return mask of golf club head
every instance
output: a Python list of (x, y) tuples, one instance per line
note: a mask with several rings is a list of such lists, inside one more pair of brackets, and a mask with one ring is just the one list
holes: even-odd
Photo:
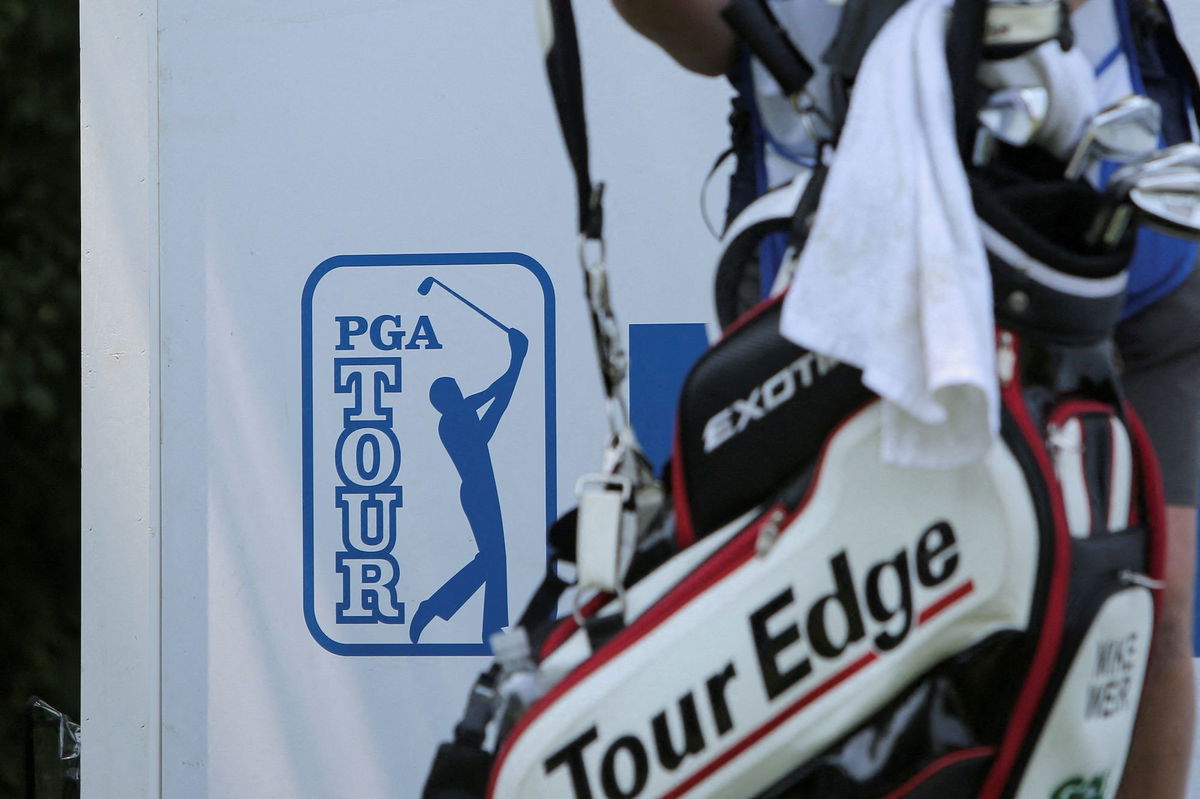
[(1129, 199), (1136, 210), (1137, 215), (1144, 224), (1169, 234), (1195, 240), (1200, 239), (1200, 168), (1190, 169), (1175, 169), (1168, 172), (1146, 175), (1129, 191)]
[(1075, 149), (1064, 173), (1067, 179), (1074, 180), (1084, 174), (1097, 159), (1127, 161), (1143, 157), (1152, 152), (1158, 147), (1161, 130), (1161, 108), (1156, 102), (1142, 95), (1130, 95), (1098, 113), (1089, 125)]
[(1154, 152), (1121, 166), (1111, 176), (1106, 187), (1106, 193), (1119, 199), (1124, 197), (1129, 191), (1143, 176), (1153, 173), (1162, 173), (1170, 170), (1181, 169), (1188, 170), (1200, 168), (1200, 145), (1192, 142), (1184, 142)]
[[(1156, 209), (1163, 210), (1163, 217), (1171, 207), (1185, 211), (1186, 195), (1193, 190), (1195, 182), (1200, 175), (1200, 162), (1191, 165), (1174, 163), (1168, 157), (1164, 166), (1159, 159), (1150, 159), (1145, 162), (1122, 169), (1119, 175), (1115, 174), (1106, 190), (1105, 201), (1089, 235), (1090, 241), (1112, 247), (1120, 241), (1135, 215), (1140, 214), (1138, 202), (1149, 207), (1145, 220), (1148, 225), (1162, 227), (1167, 222), (1155, 223)], [(1131, 191), (1142, 188), (1138, 201), (1131, 199)]]
[(418, 294), (423, 296), (428, 295), (435, 281), (434, 277), (431, 276), (424, 279), (419, 285), (417, 289)]
[(997, 140), (1019, 147), (1030, 143), (1045, 120), (1049, 107), (1049, 92), (1044, 86), (1025, 86), (1001, 89), (991, 94), (978, 114), (980, 124)]

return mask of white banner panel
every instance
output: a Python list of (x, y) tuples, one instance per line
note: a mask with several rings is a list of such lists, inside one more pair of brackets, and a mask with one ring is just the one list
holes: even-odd
[[(534, 13), (527, 0), (388, 0), (88, 0), (81, 5), (84, 193), (84, 560), (83, 791), (86, 799), (154, 797), (417, 797), (436, 743), (450, 734), (492, 629), (513, 619), (545, 568), (544, 523), (572, 503), (573, 479), (597, 466), (606, 423), (576, 261), (574, 190), (543, 74)], [(698, 210), (704, 174), (726, 143), (727, 85), (686, 74), (624, 26), (606, 2), (577, 2), (596, 176), (606, 180), (608, 251), (617, 308), (631, 335), (631, 411), (657, 459), (668, 444), (671, 392), (711, 326), (710, 282), (715, 247)], [(719, 218), (724, 176), (714, 179), (708, 212)], [(1174, 3), (1187, 34), (1200, 22), (1189, 5)]]
[[(606, 423), (576, 257), (574, 186), (549, 96), (533, 10), (528, 0), (255, 0), (159, 0), (152, 14), (124, 14), (122, 0), (89, 0), (83, 31), (85, 54), (103, 80), (84, 85), (93, 141), (130, 147), (144, 168), (124, 182), (143, 186), (157, 215), (147, 217), (123, 183), (98, 184), (84, 215), (117, 218), (150, 240), (147, 288), (131, 294), (126, 333), (146, 360), (139, 378), (102, 389), (113, 408), (152, 408), (135, 423), (142, 470), (106, 476), (100, 460), (89, 461), (91, 485), (117, 487), (161, 516), (137, 545), (150, 554), (148, 575), (114, 571), (95, 566), (85, 601), (114, 626), (130, 618), (121, 598), (135, 576), (142, 589), (141, 650), (122, 646), (138, 667), (109, 672), (98, 625), (85, 695), (130, 675), (135, 681), (85, 731), (105, 760), (87, 760), (82, 783), (86, 797), (417, 797), (437, 743), (449, 736), (475, 674), (486, 664), (487, 635), (514, 620), (546, 569), (546, 523), (572, 504), (575, 477), (598, 466)], [(578, 3), (596, 176), (607, 181), (607, 233), (613, 295), (631, 340), (632, 409), (661, 459), (677, 379), (705, 342), (715, 244), (697, 209), (704, 176), (727, 140), (728, 85), (687, 74), (624, 25), (607, 3)], [(109, 285), (135, 266), (110, 246), (88, 268), (96, 285)], [(147, 91), (110, 108), (108, 90), (137, 75)], [(128, 513), (94, 511), (90, 521), (121, 539)], [(110, 59), (120, 39), (154, 42), (138, 59)], [(137, 101), (152, 135), (128, 138)], [(708, 201), (718, 218), (725, 193), (719, 176)], [(85, 182), (120, 164), (91, 160)], [(137, 719), (120, 718), (129, 696)]]

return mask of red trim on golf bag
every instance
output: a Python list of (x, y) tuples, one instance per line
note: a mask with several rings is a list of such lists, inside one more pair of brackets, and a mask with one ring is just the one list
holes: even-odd
[[(569, 639), (579, 628), (578, 622), (573, 615), (567, 617), (554, 627), (545, 639), (539, 651), (541, 659), (545, 659)], [(579, 611), (580, 616), (585, 619), (592, 617), (608, 602), (612, 600), (613, 596), (607, 593), (600, 593), (588, 600)]]
[(875, 395), (862, 384), (860, 371), (790, 342), (777, 332), (783, 297), (778, 296), (757, 304), (728, 328), (722, 338), (699, 359), (688, 374), (679, 399), (671, 475), (677, 546), (683, 549), (763, 503), (817, 459), (820, 445), (841, 420)]
[[(677, 448), (674, 462), (677, 466), (672, 471), (673, 506), (676, 514), (676, 541), (681, 550), (696, 542), (690, 530), (686, 537), (677, 531), (685, 525), (690, 515), (683, 473), (684, 469), (679, 466), (682, 462)], [(540, 656), (543, 660), (566, 642), (580, 627), (573, 614), (561, 620), (546, 637), (540, 649)], [(785, 523), (799, 514), (808, 501), (816, 484), (829, 442), (837, 431), (862, 410), (863, 405), (851, 412), (830, 431), (817, 457), (809, 486), (800, 504), (790, 516), (786, 517)], [(579, 616), (584, 619), (590, 618), (602, 609), (613, 598), (611, 594), (603, 593), (592, 598), (580, 609)], [(782, 298), (774, 298), (761, 303), (754, 312), (755, 316), (779, 303)], [(770, 509), (759, 516), (757, 524), (761, 524), (770, 514)], [(679, 447), (680, 436), (677, 417), (675, 447)], [(727, 336), (736, 327), (743, 326), (745, 319), (725, 332)]]
[(966, 761), (991, 757), (995, 752), (995, 748), (985, 746), (962, 750), (945, 755), (924, 768), (896, 790), (886, 795), (883, 799), (902, 799), (927, 782), (942, 771)]
[(1020, 346), (1014, 346), (1015, 365), (1012, 379), (1002, 387), (1002, 400), (1006, 411), (1010, 413), (1031, 449), (1043, 483), (1050, 495), (1050, 507), (1053, 517), (1053, 559), (1041, 630), (1029, 674), (1012, 714), (1009, 725), (978, 799), (996, 799), (1010, 782), (1013, 767), (1026, 743), (1026, 738), (1058, 655), (1065, 618), (1067, 586), (1070, 560), (1069, 539), (1060, 488), (1039, 430), (1031, 418), (1022, 393)]
[[(1165, 568), (1165, 512), (1153, 454), (1136, 418), (1119, 404), (1105, 346), (1121, 300), (1119, 290), (1099, 291), (1127, 266), (1131, 236), (1109, 254), (1058, 244), (1083, 238), (1073, 197), (1098, 211), (1101, 198), (1081, 183), (1007, 174), (995, 164), (971, 174), (977, 209), (1012, 264), (990, 252), (1001, 341), (1016, 348), (1017, 364), (1002, 380), (1003, 437), (979, 463), (937, 473), (896, 469), (878, 459), (880, 412), (856, 370), (788, 343), (776, 332), (780, 297), (762, 302), (739, 317), (688, 375), (678, 409), (671, 474), (674, 512), (647, 521), (622, 591), (591, 597), (571, 619), (524, 621), (518, 633), (540, 640), (533, 663), (519, 636), (478, 683), (443, 765), (443, 774), (460, 770), (456, 745), (484, 764), (483, 731), (491, 723), (500, 747), (487, 778), (486, 796), (533, 798), (595, 795), (596, 776), (606, 796), (638, 797), (843, 795), (921, 799), (950, 795), (1002, 799), (1048, 796), (1066, 773), (1119, 774), (1137, 702), (1113, 710), (1115, 723), (1084, 729), (1081, 706), (1102, 646), (1147, 640), (1156, 607), (1141, 573), (1160, 578)], [(967, 150), (975, 124), (974, 76), (985, 8), (968, 0), (955, 0), (949, 56), (960, 140)], [(1127, 682), (1140, 687), (1149, 650), (1129, 644)], [(1030, 259), (1072, 279), (1042, 283), (1020, 264)], [(599, 203), (585, 166), (577, 172), (581, 207)], [(1047, 362), (1024, 383), (1027, 353)], [(1088, 458), (1065, 445), (1096, 442)], [(566, 115), (563, 128), (582, 129), (582, 117)], [(1051, 426), (1060, 421), (1071, 429), (1056, 442)], [(1044, 202), (1029, 203), (1024, 188), (1037, 189)], [(1013, 329), (1030, 335), (1025, 350)], [(872, 751), (866, 767), (855, 751)], [(934, 730), (941, 718), (955, 731)]]
[(671, 490), (673, 503), (676, 516), (676, 529), (675, 536), (678, 547), (682, 549), (695, 543), (696, 535), (689, 504), (683, 499), (687, 496), (685, 480), (682, 469), (678, 467), (683, 461), (681, 444), (682, 438), (680, 418), (676, 415), (671, 462), (676, 465), (671, 471)]
[(1089, 399), (1072, 399), (1057, 405), (1045, 420), (1050, 444), (1055, 449), (1054, 466), (1062, 492), (1069, 533), (1082, 537), (1129, 528), (1137, 517), (1131, 489), (1140, 473), (1136, 468), (1133, 436), (1117, 416), (1113, 405)]
[[(776, 729), (786, 721), (841, 684), (879, 659), (879, 653), (870, 651), (796, 700), (767, 722), (756, 729), (668, 793), (664, 794), (663, 799), (676, 799), (695, 787)], [(974, 588), (973, 582), (969, 581), (959, 586), (918, 614), (918, 626), (929, 621), (958, 601), (969, 595)]]
[(1070, 417), (1088, 413), (1094, 413), (1111, 414), (1113, 409), (1110, 405), (1092, 399), (1072, 399), (1058, 404), (1051, 413), (1047, 415), (1046, 423), (1050, 425), (1061, 424)]
[(743, 531), (637, 620), (617, 634), (606, 646), (585, 661), (529, 708), (506, 739), (497, 756), (489, 783), (488, 796), (493, 796), (494, 782), (512, 746), (535, 721), (565, 693), (610, 661), (615, 656), (641, 639), (665, 619), (753, 555), (757, 532), (769, 517), (765, 513), (755, 524)]
[[(903, 762), (884, 773), (885, 799), (938, 794), (949, 784), (983, 799), (1002, 799), (1027, 790), (1037, 779), (1026, 776), (1032, 763), (1045, 772), (1045, 757), (1038, 758), (1035, 750), (1064, 688), (1065, 673), (1078, 662), (1095, 656), (1082, 650), (1079, 629), (1090, 630), (1102, 601), (1121, 589), (1088, 587), (1095, 566), (1074, 566), (1072, 553), (1079, 540), (1071, 537), (1060, 481), (1047, 441), (1053, 424), (1065, 424), (1090, 415), (1128, 423), (1135, 465), (1122, 473), (1133, 482), (1129, 504), (1140, 510), (1151, 532), (1142, 557), (1129, 561), (1129, 568), (1161, 576), (1163, 559), (1161, 493), (1156, 480), (1157, 470), (1139, 425), (1118, 406), (1081, 395), (1062, 394), (1033, 407), (1022, 378), (1024, 345), (1019, 337), (1008, 331), (1000, 331), (1018, 356), (1010, 378), (1001, 386), (1005, 420), (1005, 445), (1024, 482), (1037, 518), (1034, 542), (1041, 554), (1029, 556), (1035, 567), (1028, 619), (1012, 633), (1029, 642), (1000, 652), (1029, 651), (1010, 662), (1022, 675), (1010, 695), (995, 708), (997, 727), (974, 744), (936, 755), (930, 762), (912, 761), (913, 773), (906, 774)], [(827, 474), (831, 447), (844, 437), (843, 432), (878, 401), (848, 410), (822, 437), (816, 458), (798, 474), (799, 483), (779, 496), (792, 496), (759, 505), (753, 519), (734, 531), (728, 525), (697, 558), (648, 602), (643, 599), (640, 612), (605, 594), (594, 597), (581, 609), (580, 618), (613, 618), (628, 625), (599, 642), (581, 634), (576, 618), (559, 619), (539, 648), (540, 660), (556, 657), (551, 673), (560, 675), (546, 694), (532, 703), (504, 736), (490, 776), (488, 796), (496, 796), (496, 782), (507, 767), (505, 795), (511, 792), (515, 776), (554, 768), (565, 774), (562, 759), (543, 761), (549, 751), (578, 734), (568, 724), (583, 695), (616, 699), (612, 677), (603, 676), (610, 666), (620, 671), (632, 652), (644, 652), (643, 646), (663, 646), (669, 631), (690, 624), (684, 611), (703, 598), (728, 595), (742, 585), (749, 564), (761, 564), (764, 530), (771, 541), (795, 538), (792, 531), (802, 529), (818, 491), (826, 491), (823, 508), (829, 509), (828, 487), (858, 476), (845, 471), (845, 460), (832, 477)], [(664, 775), (645, 796), (680, 797), (707, 785), (709, 794), (743, 777), (750, 754), (758, 758), (779, 744), (777, 732), (794, 729), (805, 713), (842, 686), (860, 684), (867, 669), (880, 669), (880, 660), (893, 654), (871, 647), (847, 652), (845, 660), (829, 660), (826, 672), (812, 675), (813, 682), (794, 694), (780, 695), (780, 706), (765, 708), (766, 714), (739, 718), (743, 723), (734, 737), (711, 739), (714, 750), (689, 757), (690, 768)], [(970, 570), (934, 593), (912, 598), (912, 631), (929, 627), (939, 636), (941, 616), (972, 596), (976, 589)], [(689, 498), (687, 465), (678, 459), (674, 465), (677, 515), (689, 514), (692, 503), (706, 501), (705, 491)], [(1137, 549), (1137, 528), (1098, 531)], [(910, 674), (914, 646), (903, 639), (906, 645), (896, 650), (901, 674)], [(795, 763), (795, 778), (785, 775), (784, 780), (802, 779), (808, 763), (819, 761), (823, 754)], [(874, 723), (868, 719), (830, 728), (850, 734)], [(896, 678), (899, 684), (912, 678), (919, 682), (943, 666), (938, 664), (933, 670)], [(1068, 607), (1075, 607), (1077, 590), (1085, 605), (1068, 620)], [(699, 468), (720, 468), (720, 458), (704, 460)], [(523, 741), (520, 757), (510, 765), (513, 748)], [(778, 420), (805, 411), (802, 404)], [(1110, 428), (1096, 422), (1091, 428), (1102, 433)], [(611, 728), (598, 719), (593, 722), (611, 733)], [(761, 380), (761, 372), (749, 375), (750, 381)], [(819, 548), (809, 557), (826, 557)], [(700, 428), (693, 424), (688, 430), (696, 436)], [(571, 780), (588, 778), (573, 772)], [(675, 690), (683, 692), (687, 677)], [(561, 649), (572, 640), (574, 649)], [(773, 305), (765, 302), (759, 314)], [(1097, 478), (1094, 469), (1086, 479)], [(1139, 565), (1148, 558), (1152, 566)]]
[[(497, 755), (487, 795), (492, 797), (493, 783), (512, 745), (535, 720), (562, 695), (621, 652), (634, 644), (657, 625), (753, 556), (759, 531), (781, 506), (774, 506), (763, 511), (754, 522), (744, 529), (664, 596), (648, 611), (620, 632), (597, 653), (587, 660), (530, 707), (508, 736)], [(802, 514), (813, 495), (833, 434), (824, 443), (814, 469), (813, 477), (800, 502), (785, 518), (784, 524)], [(571, 616), (557, 624), (543, 648), (543, 659), (560, 646), (579, 629), (577, 621)], [(603, 604), (599, 596), (587, 604), (590, 611), (581, 614), (586, 618), (598, 611)], [(863, 409), (859, 409), (841, 422), (839, 428), (850, 422)]]
[[(671, 484), (674, 510), (676, 514), (676, 542), (680, 549), (694, 544), (698, 536), (695, 527), (690, 504), (684, 465), (685, 461), (682, 445), (682, 414), (676, 414), (672, 451), (672, 463), (676, 465), (671, 471)], [(782, 304), (783, 294), (762, 300), (728, 325), (722, 332), (718, 340), (710, 347), (709, 352), (717, 350), (720, 346), (764, 314)]]

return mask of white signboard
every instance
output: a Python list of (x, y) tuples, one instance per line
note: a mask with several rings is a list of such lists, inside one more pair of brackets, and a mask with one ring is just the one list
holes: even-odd
[[(546, 568), (545, 523), (572, 504), (574, 479), (597, 466), (606, 423), (576, 260), (574, 190), (545, 81), (533, 10), (527, 0), (87, 0), (81, 4), (84, 332), (83, 792), (85, 797), (416, 798), (437, 744), (449, 735), (494, 630), (512, 622)], [(659, 459), (669, 440), (672, 390), (711, 329), (710, 281), (715, 248), (697, 206), (720, 217), (723, 176), (701, 197), (707, 168), (726, 145), (727, 85), (687, 74), (622, 24), (607, 2), (577, 1), (596, 175), (607, 181), (608, 252), (616, 302), (630, 339), (632, 411), (642, 439)], [(1187, 4), (1174, 3), (1191, 40), (1200, 20)]]
[[(449, 737), (474, 677), (487, 663), (488, 635), (514, 622), (547, 569), (546, 524), (572, 504), (575, 479), (598, 467), (607, 424), (578, 267), (572, 178), (550, 99), (531, 2), (451, 0), (90, 0), (82, 5), (85, 256), (85, 609), (83, 793), (89, 799), (152, 797), (417, 797), (438, 742)], [(728, 84), (687, 74), (622, 23), (608, 3), (577, 2), (596, 176), (607, 181), (607, 235), (614, 296), (629, 339), (633, 417), (657, 460), (669, 443), (673, 394), (685, 366), (705, 345), (715, 245), (697, 207), (707, 171), (727, 142)], [(707, 199), (710, 215), (721, 216), (723, 174)]]

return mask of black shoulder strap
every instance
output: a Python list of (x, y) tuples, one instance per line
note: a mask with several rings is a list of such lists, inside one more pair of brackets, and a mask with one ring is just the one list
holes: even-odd
[(602, 199), (602, 184), (593, 184), (590, 176), (588, 140), (579, 49), (575, 20), (570, 0), (538, 0), (542, 7), (543, 18), (549, 22), (550, 41), (544, 43), (546, 68), (561, 128), (576, 178), (580, 233), (588, 239), (601, 239), (603, 224)]

